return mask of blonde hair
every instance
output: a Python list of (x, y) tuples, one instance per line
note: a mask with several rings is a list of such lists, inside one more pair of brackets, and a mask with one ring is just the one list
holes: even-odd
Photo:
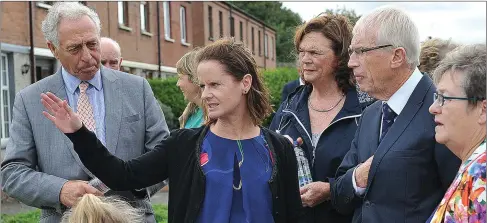
[(422, 43), (421, 47), (420, 58), (420, 64), (418, 68), (421, 72), (426, 73), (432, 77), (434, 71), (438, 66), (441, 60), (445, 58), (446, 54), (454, 49), (458, 46), (457, 44), (452, 42), (451, 39), (445, 40), (437, 38), (432, 38), (434, 39), (429, 39)]
[[(183, 75), (188, 75), (190, 81), (197, 86), (198, 85), (198, 81), (195, 75), (196, 71), (196, 67), (195, 59), (197, 55), (199, 48), (196, 48), (182, 56), (176, 64), (177, 73)], [(180, 123), (180, 128), (184, 128), (185, 125), (191, 114), (192, 114), (197, 110), (198, 106), (195, 102), (189, 102), (188, 103), (182, 114), (178, 119)], [(201, 90), (199, 90), (198, 96), (201, 97)]]
[(65, 213), (62, 219), (62, 223), (140, 223), (145, 222), (144, 214), (131, 206), (126, 202), (117, 198), (111, 197), (100, 197), (90, 194), (85, 194), (74, 207)]

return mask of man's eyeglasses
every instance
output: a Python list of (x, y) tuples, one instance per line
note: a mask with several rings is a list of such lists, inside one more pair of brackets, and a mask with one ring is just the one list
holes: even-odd
[(434, 93), (434, 102), (438, 102), (440, 106), (443, 106), (446, 99), (447, 100), (462, 100), (473, 101), (475, 104), (475, 102), (485, 100), (485, 98), (480, 98), (474, 97), (470, 98), (462, 97), (451, 97), (445, 96), (441, 94), (437, 93)]
[(394, 45), (388, 44), (387, 45), (383, 45), (372, 47), (366, 48), (362, 47), (356, 48), (355, 49), (349, 48), (348, 51), (349, 56), (351, 56), (354, 52), (356, 55), (360, 55), (366, 52), (370, 51), (387, 47), (390, 47)]

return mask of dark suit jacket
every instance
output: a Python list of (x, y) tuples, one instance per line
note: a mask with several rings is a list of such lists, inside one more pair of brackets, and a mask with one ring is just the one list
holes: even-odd
[[(354, 212), (353, 222), (375, 223), (404, 222), (424, 223), (437, 206), (453, 179), (460, 165), (460, 160), (443, 145), (436, 143), (434, 136), (434, 120), (428, 109), (433, 102), (433, 93), (437, 90), (429, 77), (423, 76), (410, 97), (405, 107), (380, 144), (378, 143), (381, 117), (381, 101), (377, 101), (366, 109), (363, 113), (356, 133), (350, 149), (337, 171), (337, 179), (331, 186), (332, 200), (333, 206), (341, 213), (345, 214)], [(352, 183), (352, 172), (358, 164), (364, 162), (374, 154), (369, 174), (367, 187), (364, 196), (356, 196)]]
[(286, 84), (283, 88), (281, 98), (281, 104), (284, 100), (285, 101), (289, 94), (293, 92), (296, 88), (300, 86), (300, 82), (298, 78), (297, 80), (291, 81)]

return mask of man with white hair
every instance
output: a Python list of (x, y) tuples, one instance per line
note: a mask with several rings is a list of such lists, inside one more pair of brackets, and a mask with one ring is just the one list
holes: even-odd
[(344, 214), (354, 213), (353, 222), (375, 223), (386, 222), (425, 222), (440, 200), (452, 181), (460, 164), (460, 160), (453, 155), (447, 148), (435, 141), (435, 123), (428, 109), (433, 102), (433, 93), (437, 90), (429, 77), (421, 74), (417, 67), (419, 63), (420, 42), (417, 28), (410, 17), (403, 11), (392, 7), (381, 7), (360, 18), (353, 30), (353, 38), (349, 49), (350, 59), (348, 64), (352, 69), (360, 89), (379, 100), (364, 110), (350, 150), (343, 160), (337, 172), (337, 178), (331, 186), (332, 202), (335, 209)]
[[(74, 150), (71, 141), (42, 115), (43, 106), (40, 100), (40, 94), (50, 92), (65, 100), (80, 116), (85, 126), (90, 129), (107, 148), (109, 152), (124, 160), (136, 157), (153, 149), (157, 143), (169, 135), (168, 128), (161, 110), (147, 81), (143, 78), (103, 67), (100, 62), (100, 20), (94, 11), (77, 2), (58, 2), (51, 8), (42, 24), (42, 30), (47, 41), (47, 46), (63, 66), (56, 73), (21, 90), (15, 97), (10, 139), (1, 168), (2, 189), (9, 195), (28, 205), (42, 209), (40, 223), (60, 222), (63, 212), (74, 205), (86, 193), (101, 195), (103, 187), (92, 186), (88, 181), (97, 182), (96, 176), (85, 168)], [(148, 198), (152, 192), (164, 186), (160, 184), (152, 187), (131, 191), (111, 191), (106, 194), (114, 194), (122, 196), (146, 215), (147, 222), (155, 222), (152, 208)]]
[(118, 43), (114, 40), (110, 38), (106, 37), (101, 37), (100, 45), (101, 47), (101, 64), (106, 67), (110, 68), (114, 70), (120, 70), (122, 61), (123, 59), (121, 55), (121, 49)]

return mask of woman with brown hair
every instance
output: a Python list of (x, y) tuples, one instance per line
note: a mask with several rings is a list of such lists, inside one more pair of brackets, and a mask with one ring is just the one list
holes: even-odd
[(204, 121), (203, 116), (203, 112), (201, 107), (202, 103), (201, 98), (201, 90), (198, 84), (197, 78), (195, 74), (196, 72), (196, 67), (195, 60), (198, 50), (199, 49), (194, 49), (187, 53), (176, 63), (176, 67), (178, 75), (178, 80), (176, 85), (179, 87), (188, 103), (185, 109), (179, 119), (180, 124), (180, 128), (197, 128), (201, 126)]
[(236, 43), (233, 39), (224, 39), (203, 47), (196, 58), (198, 79), (201, 88), (206, 122), (203, 127), (196, 129), (182, 129), (174, 131), (152, 151), (132, 160), (124, 161), (110, 154), (93, 133), (87, 129), (66, 103), (51, 93), (41, 95), (41, 100), (48, 112), (43, 112), (73, 143), (75, 149), (84, 165), (96, 176), (109, 187), (115, 190), (126, 190), (147, 187), (168, 178), (170, 182), (168, 217), (171, 222), (299, 222), (302, 204), (299, 195), (296, 158), (291, 145), (287, 139), (261, 126), (263, 119), (271, 113), (268, 91), (264, 86), (251, 52), (240, 43)]
[(363, 110), (367, 103), (360, 104), (352, 71), (347, 65), (349, 58), (348, 50), (352, 37), (351, 27), (346, 17), (339, 15), (324, 14), (312, 19), (308, 22), (297, 28), (294, 41), (296, 50), (299, 54), (299, 67), (303, 74), (306, 84), (297, 88), (281, 105), (272, 122), (270, 129), (287, 136), (296, 141), (295, 145), (300, 144), (300, 149), (295, 149), (298, 160), (307, 160), (300, 163), (300, 190), (302, 202), (305, 207), (306, 222), (351, 222), (351, 216), (344, 216), (334, 210), (330, 201), (330, 184), (333, 183), (336, 171), (348, 150), (357, 128), (357, 124)]

